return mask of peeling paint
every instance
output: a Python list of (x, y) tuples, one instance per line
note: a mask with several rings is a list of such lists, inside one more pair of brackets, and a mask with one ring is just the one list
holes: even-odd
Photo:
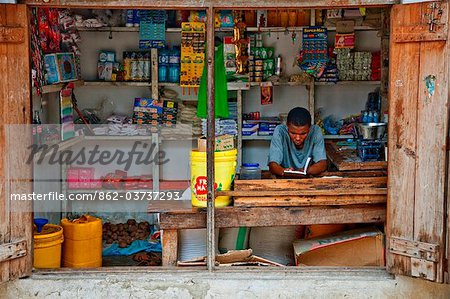
[(431, 98), (434, 94), (435, 91), (436, 77), (435, 75), (429, 75), (424, 78), (425, 86), (427, 90), (427, 97), (425, 100), (426, 103), (427, 101), (427, 100), (431, 99)]

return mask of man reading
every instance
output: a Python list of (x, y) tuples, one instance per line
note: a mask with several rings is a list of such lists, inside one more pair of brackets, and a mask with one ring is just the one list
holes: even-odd
[[(316, 125), (311, 125), (311, 115), (307, 109), (299, 107), (295, 107), (288, 114), (286, 125), (280, 125), (275, 128), (270, 147), (269, 156), (269, 169), (271, 173), (279, 176), (283, 176), (293, 170), (301, 171), (306, 175), (318, 175), (327, 169), (327, 160), (324, 143), (324, 139), (320, 128)], [(305, 172), (305, 165), (307, 168)]]

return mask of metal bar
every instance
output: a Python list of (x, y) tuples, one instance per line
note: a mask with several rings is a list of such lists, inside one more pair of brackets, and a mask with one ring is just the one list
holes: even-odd
[(214, 102), (215, 98), (214, 79), (214, 55), (215, 51), (214, 38), (215, 34), (214, 29), (214, 9), (211, 5), (207, 10), (207, 25), (206, 27), (207, 35), (206, 39), (207, 43), (207, 111), (208, 109), (207, 118), (207, 180), (207, 188), (208, 192), (207, 197), (207, 265), (209, 272), (213, 271), (215, 262), (215, 235), (214, 210), (215, 196), (214, 183), (215, 179), (214, 172), (214, 154), (215, 132), (215, 107)]

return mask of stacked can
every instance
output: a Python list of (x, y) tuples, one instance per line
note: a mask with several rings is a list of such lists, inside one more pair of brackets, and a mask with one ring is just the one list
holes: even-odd
[(255, 34), (250, 36), (250, 45), (249, 68), (249, 75), (250, 81), (255, 82), (260, 82), (268, 80), (274, 73), (275, 68), (274, 53), (274, 47), (263, 47), (262, 36), (261, 34)]

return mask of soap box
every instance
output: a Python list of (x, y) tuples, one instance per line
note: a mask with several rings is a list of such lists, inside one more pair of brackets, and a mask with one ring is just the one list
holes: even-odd
[(72, 81), (77, 79), (76, 75), (76, 71), (74, 59), (74, 53), (62, 53), (48, 54), (44, 56), (45, 69), (46, 73), (46, 78), (47, 84), (52, 84), (62, 82), (67, 82)]

